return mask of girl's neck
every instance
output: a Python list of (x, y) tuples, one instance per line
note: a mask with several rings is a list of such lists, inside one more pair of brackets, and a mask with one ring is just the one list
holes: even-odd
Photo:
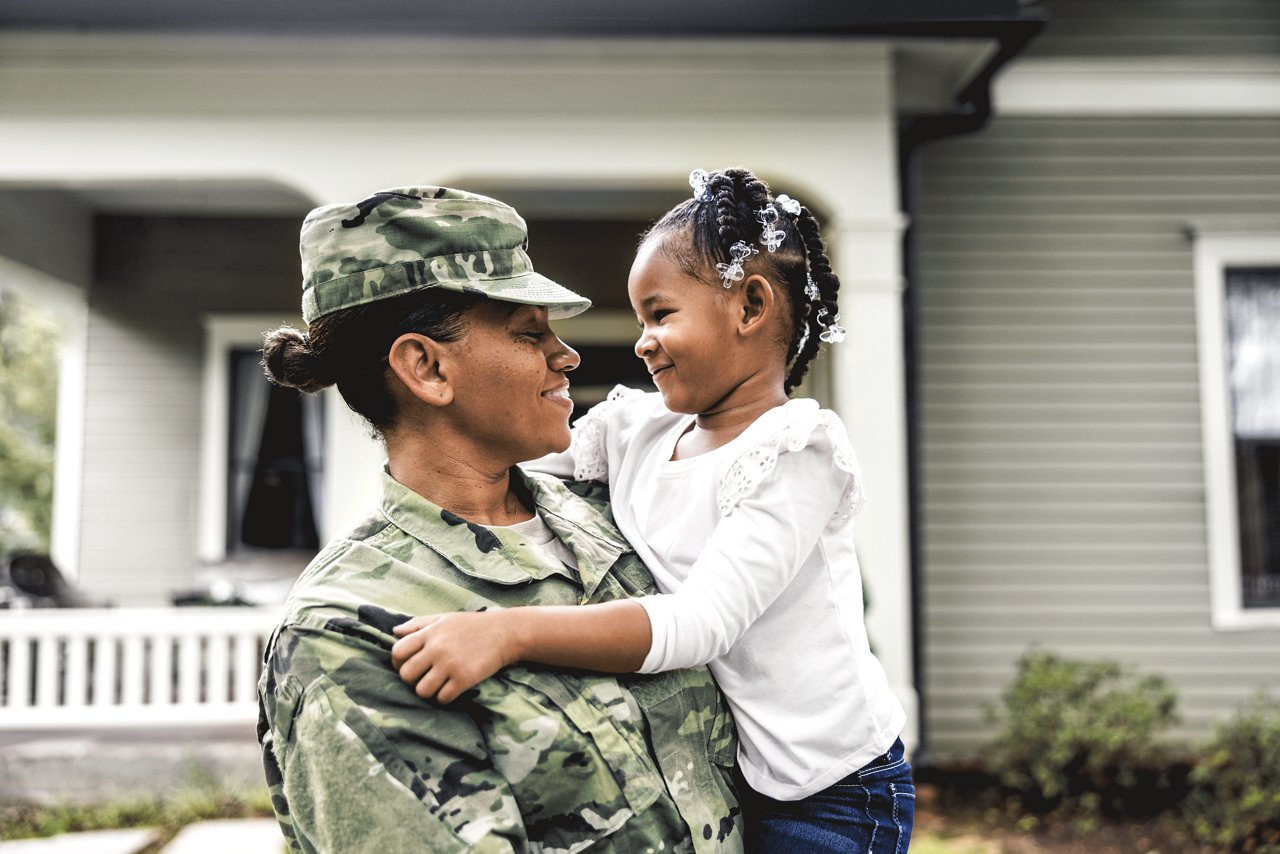
[(672, 459), (682, 459), (709, 452), (734, 440), (766, 412), (784, 404), (787, 400), (781, 377), (764, 377), (755, 374), (738, 385), (727, 395), (708, 410), (697, 414), (693, 426), (680, 437), (675, 446)]

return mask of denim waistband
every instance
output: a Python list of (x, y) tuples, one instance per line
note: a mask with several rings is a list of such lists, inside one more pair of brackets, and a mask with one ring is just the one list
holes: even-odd
[(902, 775), (910, 776), (910, 767), (905, 758), (905, 746), (899, 737), (891, 746), (886, 753), (874, 759), (861, 768), (840, 781), (835, 785), (852, 784), (888, 777), (894, 777)]

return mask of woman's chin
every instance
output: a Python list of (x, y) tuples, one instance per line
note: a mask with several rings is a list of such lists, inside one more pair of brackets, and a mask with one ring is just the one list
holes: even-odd
[(571, 434), (567, 422), (562, 435), (558, 436), (553, 440), (549, 438), (546, 444), (533, 456), (529, 459), (536, 459), (551, 454), (564, 452), (570, 447), (571, 441)]

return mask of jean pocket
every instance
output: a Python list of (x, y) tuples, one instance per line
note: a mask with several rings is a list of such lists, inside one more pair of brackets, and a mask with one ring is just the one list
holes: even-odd
[(871, 761), (852, 775), (850, 781), (864, 782), (877, 781), (890, 781), (910, 783), (912, 779), (911, 774), (911, 768), (905, 757), (905, 748), (898, 738), (886, 753)]
[(893, 854), (904, 854), (908, 851), (914, 823), (915, 811), (915, 786), (911, 783), (894, 783), (889, 785), (892, 802), (892, 810), (891, 817), (896, 830), (896, 841)]

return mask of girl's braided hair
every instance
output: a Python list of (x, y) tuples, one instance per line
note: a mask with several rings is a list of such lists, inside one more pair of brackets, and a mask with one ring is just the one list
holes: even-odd
[[(710, 173), (705, 186), (711, 199), (704, 201), (696, 197), (682, 202), (657, 221), (642, 238), (642, 242), (659, 238), (662, 251), (679, 265), (684, 274), (719, 287), (716, 264), (730, 259), (730, 247), (739, 240), (757, 245), (764, 228), (755, 213), (771, 203), (778, 209), (784, 239), (775, 252), (762, 251), (745, 263), (746, 270), (763, 273), (772, 283), (784, 282), (789, 300), (789, 332), (786, 343), (787, 374), (783, 387), (788, 394), (801, 382), (820, 347), (818, 313), (825, 308), (828, 319), (836, 317), (839, 280), (832, 270), (814, 213), (802, 205), (798, 215), (784, 214), (764, 182), (747, 169), (737, 167)], [(813, 301), (806, 295), (807, 273), (817, 287), (819, 298)], [(691, 241), (672, 240), (671, 236), (691, 236)]]

